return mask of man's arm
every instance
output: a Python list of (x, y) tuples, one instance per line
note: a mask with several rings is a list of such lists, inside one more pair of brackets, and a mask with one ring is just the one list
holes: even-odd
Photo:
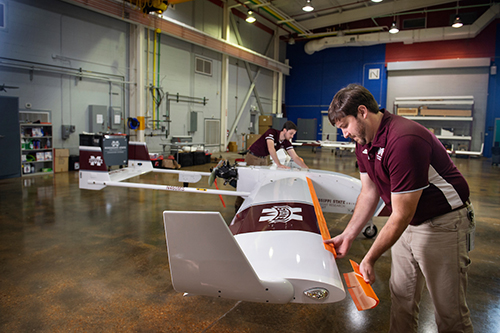
[(282, 165), (280, 162), (275, 149), (274, 146), (274, 141), (271, 139), (267, 139), (266, 141), (269, 153), (271, 157), (277, 166), (278, 168), (289, 169), (289, 167)]
[(293, 148), (288, 150), (287, 151), (287, 152), (296, 164), (300, 166), (302, 168), (308, 168), (306, 164), (303, 161), (297, 154)]
[(411, 221), (414, 215), (423, 190), (405, 193), (395, 193), (391, 194), (391, 203), (393, 212), (391, 214), (388, 220), (380, 232), (377, 238), (360, 264), (360, 271), (364, 277), (365, 281), (371, 284), (375, 281), (375, 276), (374, 265), (376, 261), (384, 252), (391, 248), (394, 243), (398, 240)]
[(375, 184), (365, 172), (360, 175), (362, 186), (360, 194), (357, 199), (353, 215), (344, 231), (339, 235), (329, 240), (325, 240), (325, 243), (333, 243), (334, 246), (337, 253), (338, 258), (343, 258), (348, 252), (354, 240), (359, 234), (373, 215), (378, 204), (380, 196)]

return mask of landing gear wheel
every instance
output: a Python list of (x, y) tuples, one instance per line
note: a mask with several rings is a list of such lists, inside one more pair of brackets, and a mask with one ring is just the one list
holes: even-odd
[(374, 225), (367, 225), (363, 231), (363, 235), (367, 238), (371, 239), (371, 238), (375, 237), (378, 231), (377, 227)]

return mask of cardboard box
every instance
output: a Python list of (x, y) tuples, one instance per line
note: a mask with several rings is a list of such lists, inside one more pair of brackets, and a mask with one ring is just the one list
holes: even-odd
[(54, 172), (66, 172), (68, 171), (69, 163), (69, 149), (55, 149), (54, 152), (55, 157), (54, 160)]
[(229, 142), (228, 146), (228, 150), (231, 152), (236, 152), (238, 151), (238, 147), (236, 142)]
[(68, 171), (69, 161), (69, 157), (56, 157), (54, 161), (54, 172), (66, 172)]
[(271, 125), (259, 125), (259, 133), (260, 135), (264, 134), (267, 130), (271, 128)]
[(420, 111), (420, 115), (423, 116), (450, 116), (467, 117), (471, 117), (473, 111), (469, 110), (464, 110), (442, 109), (429, 109), (426, 107), (422, 107)]
[(259, 127), (262, 126), (266, 125), (267, 126), (272, 126), (273, 121), (273, 117), (271, 116), (266, 116), (262, 115), (260, 116), (259, 117)]
[(397, 108), (397, 113), (398, 115), (409, 116), (417, 116), (418, 114), (418, 108)]
[(246, 149), (250, 149), (248, 148), (262, 135), (258, 134), (247, 134), (246, 137)]
[(163, 168), (174, 169), (180, 169), (180, 165), (178, 164), (176, 160), (168, 159), (164, 159), (162, 162), (162, 166)]
[(56, 148), (55, 150), (54, 148), (55, 157), (69, 157), (69, 149), (62, 149)]

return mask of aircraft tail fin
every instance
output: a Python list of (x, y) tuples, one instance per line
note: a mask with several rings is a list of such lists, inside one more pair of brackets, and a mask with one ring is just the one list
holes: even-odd
[(175, 290), (192, 294), (258, 302), (281, 303), (289, 302), (293, 298), (294, 292), (292, 284), (288, 280), (281, 279), (266, 281), (260, 279), (227, 226), (219, 212), (197, 212), (165, 211), (163, 215), (172, 283)]

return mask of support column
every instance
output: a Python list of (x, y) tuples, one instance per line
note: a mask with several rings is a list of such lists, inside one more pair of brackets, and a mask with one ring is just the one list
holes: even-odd
[[(221, 78), (221, 95), (220, 93), (221, 103), (220, 118), (221, 122), (220, 137), (220, 150), (225, 152), (227, 145), (227, 121), (228, 99), (229, 73), (229, 57), (226, 53), (222, 55)], [(222, 39), (229, 41), (230, 30), (229, 24), (229, 20), (230, 10), (227, 4), (227, 2), (223, 2), (223, 16), (222, 35)]]
[(277, 100), (276, 105), (277, 103), (276, 110), (276, 114), (282, 114), (282, 110), (283, 92), (283, 74), (282, 72), (278, 72), (277, 89), (278, 90), (277, 95)]
[[(272, 114), (282, 114), (282, 95), (283, 73), (274, 71), (273, 76), (273, 103)], [(279, 60), (279, 27), (276, 28), (274, 35), (274, 39), (273, 58), (275, 60)]]
[(144, 30), (143, 26), (130, 24), (129, 49), (129, 55), (130, 81), (136, 83), (130, 85), (130, 105), (129, 116), (137, 119), (142, 123), (138, 130), (135, 130), (135, 139), (134, 136), (133, 129), (131, 135), (134, 141), (145, 142), (144, 131), (145, 111), (144, 113), (145, 105), (144, 71), (142, 66), (144, 55)]

